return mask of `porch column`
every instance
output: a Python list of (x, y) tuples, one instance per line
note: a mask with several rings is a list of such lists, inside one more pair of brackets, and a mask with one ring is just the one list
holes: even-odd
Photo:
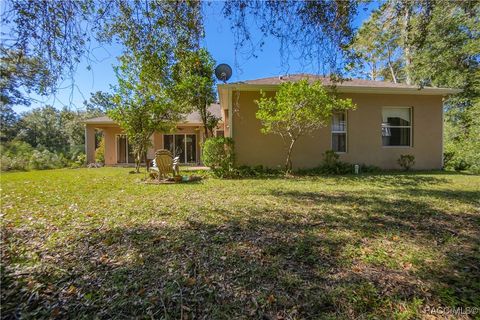
[(95, 128), (89, 125), (86, 125), (85, 130), (85, 148), (86, 158), (87, 164), (96, 162), (95, 161)]

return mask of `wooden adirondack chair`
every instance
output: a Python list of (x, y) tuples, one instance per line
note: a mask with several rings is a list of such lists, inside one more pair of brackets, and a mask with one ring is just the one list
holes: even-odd
[(156, 173), (159, 181), (163, 178), (168, 178), (169, 173), (173, 176), (179, 176), (179, 158), (177, 157), (174, 158), (169, 150), (164, 149), (156, 150), (155, 157), (155, 162), (156, 166), (151, 167), (150, 170)]

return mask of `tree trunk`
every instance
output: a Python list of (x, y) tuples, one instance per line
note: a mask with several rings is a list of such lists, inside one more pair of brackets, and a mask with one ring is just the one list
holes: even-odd
[(135, 157), (135, 172), (138, 173), (140, 172), (140, 168), (141, 160), (140, 154), (136, 154)]
[(290, 173), (291, 173), (292, 169), (292, 165), (291, 156), (294, 144), (295, 144), (296, 140), (291, 140), (291, 142), (288, 148), (287, 152), (287, 156), (285, 164), (285, 173), (286, 175)]
[(397, 83), (397, 79), (395, 73), (393, 69), (393, 67), (390, 61), (389, 60), (388, 64), (391, 74), (393, 82), (396, 83)]
[(396, 83), (397, 83), (397, 78), (394, 70), (393, 67), (391, 60), (391, 52), (390, 47), (387, 43), (388, 60), (388, 65), (392, 78), (393, 82)]
[(410, 41), (409, 37), (410, 33), (411, 21), (411, 9), (412, 11), (411, 4), (407, 1), (404, 5), (405, 14), (404, 15), (403, 38), (405, 70), (406, 76), (406, 84), (411, 85), (412, 83), (411, 71), (412, 53)]
[(147, 152), (145, 151), (143, 155), (146, 166), (147, 173), (149, 170), (150, 166), (149, 162), (147, 158)]

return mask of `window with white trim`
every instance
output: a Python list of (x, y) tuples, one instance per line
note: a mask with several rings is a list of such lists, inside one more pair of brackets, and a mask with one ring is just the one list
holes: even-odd
[(338, 152), (347, 152), (347, 117), (346, 112), (336, 112), (332, 114), (331, 135), (331, 146), (333, 151)]
[(388, 147), (390, 146), (407, 147), (411, 146), (412, 132), (412, 108), (408, 107), (384, 107), (382, 110), (382, 145)]

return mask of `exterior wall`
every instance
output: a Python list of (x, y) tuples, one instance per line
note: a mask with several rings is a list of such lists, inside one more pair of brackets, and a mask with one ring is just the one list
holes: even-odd
[[(351, 163), (373, 165), (388, 169), (398, 168), (397, 159), (402, 154), (413, 154), (416, 162), (414, 169), (440, 169), (442, 165), (442, 115), (443, 109), (441, 96), (374, 94), (352, 94), (342, 94), (342, 97), (350, 97), (357, 106), (356, 110), (347, 112), (347, 152), (340, 155), (341, 160)], [(254, 101), (260, 98), (260, 93), (256, 91), (237, 91), (232, 94), (237, 97), (233, 103), (233, 136), (235, 143), (237, 165), (257, 165), (261, 164), (268, 167), (284, 167), (285, 151), (281, 137), (271, 134), (265, 135), (260, 132), (261, 125), (254, 115), (258, 108)], [(412, 147), (383, 147), (381, 135), (382, 109), (386, 106), (412, 106)], [(295, 168), (309, 168), (317, 166), (321, 163), (323, 153), (331, 148), (331, 130), (330, 126), (318, 130), (310, 136), (301, 137), (294, 147), (292, 159)], [(270, 97), (275, 93), (269, 92)]]
[(121, 128), (117, 126), (118, 127), (106, 127), (102, 128), (105, 142), (105, 165), (113, 165), (117, 164), (116, 147), (116, 135), (118, 134), (122, 134), (122, 132)]

